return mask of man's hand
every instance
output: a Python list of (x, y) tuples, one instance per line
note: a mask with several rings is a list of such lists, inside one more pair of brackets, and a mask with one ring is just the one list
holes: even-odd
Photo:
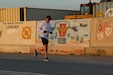
[(47, 31), (43, 31), (43, 33), (47, 33)]
[(52, 34), (52, 32), (49, 33)]

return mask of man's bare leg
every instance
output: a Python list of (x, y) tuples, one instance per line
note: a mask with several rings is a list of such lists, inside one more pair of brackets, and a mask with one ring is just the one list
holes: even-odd
[(40, 50), (36, 49), (37, 52), (38, 50), (38, 53), (41, 51), (45, 52), (44, 53), (44, 59), (45, 57), (44, 61), (48, 61), (47, 52), (48, 48), (48, 44), (44, 44), (46, 45), (43, 45), (42, 49)]
[(44, 57), (47, 58), (47, 47), (48, 49), (47, 45), (48, 44), (44, 45)]

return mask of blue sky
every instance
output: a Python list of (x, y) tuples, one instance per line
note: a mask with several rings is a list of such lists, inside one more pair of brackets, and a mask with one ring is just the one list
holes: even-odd
[[(75, 10), (79, 10), (80, 4), (83, 3), (88, 3), (88, 0), (0, 0), (0, 8), (16, 7), (29, 7), (44, 8), (56, 9), (60, 9)], [(92, 2), (98, 2), (101, 0), (92, 0)]]

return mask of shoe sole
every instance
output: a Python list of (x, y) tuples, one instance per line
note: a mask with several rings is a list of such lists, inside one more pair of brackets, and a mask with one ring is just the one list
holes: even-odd
[(46, 62), (49, 60), (42, 60)]

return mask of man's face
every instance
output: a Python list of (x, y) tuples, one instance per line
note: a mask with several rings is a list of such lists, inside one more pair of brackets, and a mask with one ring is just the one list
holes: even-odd
[(46, 23), (49, 23), (50, 21), (51, 20), (47, 18), (45, 19)]

